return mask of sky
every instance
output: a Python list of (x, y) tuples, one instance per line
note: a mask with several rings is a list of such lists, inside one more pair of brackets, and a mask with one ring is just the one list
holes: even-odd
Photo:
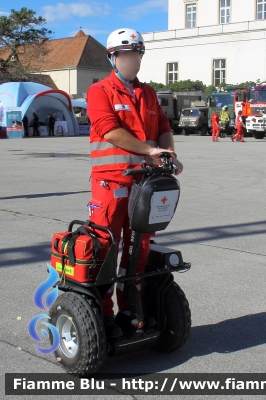
[(133, 1), (113, 0), (100, 1), (80, 0), (64, 0), (64, 2), (49, 0), (13, 0), (10, 2), (0, 2), (0, 16), (10, 14), (11, 8), (18, 11), (23, 7), (36, 11), (36, 16), (42, 16), (47, 21), (44, 27), (52, 31), (52, 38), (55, 39), (74, 36), (81, 29), (88, 35), (92, 36), (105, 46), (108, 35), (114, 30), (120, 28), (132, 28), (142, 33), (165, 30), (167, 30), (168, 13), (167, 15), (168, 0), (137, 0)]

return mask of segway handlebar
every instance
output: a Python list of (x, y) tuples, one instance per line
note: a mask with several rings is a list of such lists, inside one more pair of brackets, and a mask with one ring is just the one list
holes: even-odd
[(153, 166), (149, 166), (144, 163), (142, 164), (142, 168), (140, 169), (128, 169), (124, 171), (123, 171), (122, 175), (124, 176), (131, 175), (140, 175), (140, 174), (144, 175), (154, 173), (156, 172), (167, 173), (171, 174), (173, 170), (177, 169), (176, 165), (170, 161), (171, 153), (167, 152), (163, 152), (159, 154), (159, 157), (164, 165), (157, 167)]
[(154, 168), (152, 167), (148, 167), (147, 165), (147, 167), (140, 169), (128, 169), (124, 171), (123, 171), (122, 175), (124, 176), (131, 175), (138, 175), (143, 174), (141, 175), (153, 172)]

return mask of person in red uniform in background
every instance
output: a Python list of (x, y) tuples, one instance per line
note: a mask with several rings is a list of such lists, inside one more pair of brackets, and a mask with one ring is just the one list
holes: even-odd
[(218, 139), (220, 135), (219, 121), (219, 117), (216, 110), (215, 109), (212, 115), (212, 121), (211, 119), (212, 127), (212, 141), (215, 142), (216, 140), (216, 142), (220, 141)]
[(234, 143), (234, 140), (242, 142), (245, 142), (244, 137), (244, 131), (243, 129), (244, 125), (242, 117), (242, 111), (239, 111), (235, 122), (236, 134), (231, 136), (231, 139)]
[[(125, 275), (126, 271), (131, 231), (129, 227), (128, 206), (128, 198), (133, 182), (132, 176), (123, 176), (122, 172), (129, 168), (139, 168), (142, 163), (163, 165), (158, 155), (164, 151), (170, 152), (172, 161), (178, 166), (174, 174), (182, 173), (183, 165), (176, 159), (173, 137), (167, 118), (158, 102), (155, 91), (149, 85), (140, 82), (136, 76), (140, 68), (141, 60), (145, 52), (144, 41), (140, 33), (133, 29), (125, 28), (116, 30), (109, 35), (107, 42), (107, 55), (113, 69), (110, 76), (92, 85), (87, 92), (87, 111), (91, 124), (90, 138), (92, 171), (91, 176), (91, 199), (89, 205), (90, 220), (97, 224), (106, 226), (113, 231), (118, 245), (123, 230), (122, 245), (122, 255), (118, 274)], [(112, 296), (114, 288), (112, 287), (103, 298), (103, 304), (104, 322), (107, 335), (111, 337), (118, 337), (122, 335), (121, 328), (115, 323)], [(137, 271), (139, 274), (143, 273), (148, 258), (151, 232), (143, 235)], [(118, 308), (122, 311), (130, 310), (129, 304), (122, 300), (123, 284), (119, 283), (116, 289)], [(141, 288), (140, 281), (136, 281), (136, 285), (141, 295)]]

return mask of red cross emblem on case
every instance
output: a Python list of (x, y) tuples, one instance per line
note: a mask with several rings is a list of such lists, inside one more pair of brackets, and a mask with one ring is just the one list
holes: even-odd
[(161, 201), (164, 205), (165, 203), (168, 199), (164, 196), (161, 200)]
[(133, 33), (131, 36), (132, 39), (135, 39), (136, 37)]

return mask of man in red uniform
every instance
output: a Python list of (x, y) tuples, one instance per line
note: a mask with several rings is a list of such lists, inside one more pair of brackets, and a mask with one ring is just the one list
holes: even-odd
[[(125, 28), (116, 30), (109, 35), (107, 42), (107, 56), (113, 68), (110, 76), (91, 86), (87, 93), (88, 115), (91, 122), (90, 140), (91, 146), (91, 163), (92, 167), (91, 180), (91, 190), (92, 196), (89, 204), (90, 220), (95, 223), (109, 227), (114, 233), (118, 245), (123, 230), (122, 255), (118, 274), (125, 275), (126, 271), (131, 231), (129, 227), (128, 208), (128, 198), (133, 182), (132, 176), (123, 176), (122, 172), (128, 168), (138, 168), (145, 161), (149, 164), (162, 164), (159, 155), (163, 150), (171, 153), (173, 162), (178, 166), (175, 174), (181, 173), (183, 169), (182, 165), (176, 158), (172, 133), (167, 118), (158, 102), (155, 91), (149, 85), (139, 82), (136, 76), (139, 70), (142, 57), (145, 51), (144, 41), (140, 33), (132, 29)], [(116, 324), (114, 318), (112, 295), (113, 287), (103, 297), (104, 322), (107, 334), (112, 337), (122, 336), (122, 331)], [(151, 234), (143, 234), (143, 237), (137, 269), (137, 273), (143, 274), (149, 252), (150, 238)], [(116, 288), (118, 307), (121, 311), (129, 311), (129, 306), (122, 298), (123, 284), (119, 283)], [(136, 285), (141, 295), (141, 283), (137, 280)]]
[(231, 136), (231, 139), (234, 143), (234, 138), (236, 141), (245, 142), (244, 137), (244, 133), (243, 129), (244, 125), (242, 117), (242, 111), (239, 111), (237, 116), (236, 119), (235, 126), (236, 130), (236, 134)]
[(216, 140), (216, 142), (220, 141), (218, 139), (220, 135), (219, 121), (219, 117), (216, 110), (215, 109), (212, 115), (212, 122), (211, 120), (212, 126), (212, 141), (215, 142)]

